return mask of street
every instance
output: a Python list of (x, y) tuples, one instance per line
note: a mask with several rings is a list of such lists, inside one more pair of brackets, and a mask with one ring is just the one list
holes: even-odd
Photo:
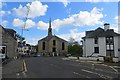
[[(120, 74), (120, 73), (117, 69), (111, 68), (108, 66), (106, 66), (102, 64), (97, 64), (84, 61), (76, 60), (71, 60), (65, 57), (30, 57), (32, 58), (28, 58), (20, 59), (19, 61), (21, 65), (22, 66), (19, 66), (19, 70), (20, 68), (21, 70), (15, 72), (14, 70), (13, 73), (8, 73), (8, 75), (5, 71), (4, 73), (5, 69), (4, 67), (8, 67), (6, 64), (3, 68), (3, 78), (98, 78), (109, 79), (118, 78)], [(18, 64), (18, 61), (17, 64), (13, 64), (16, 65)]]

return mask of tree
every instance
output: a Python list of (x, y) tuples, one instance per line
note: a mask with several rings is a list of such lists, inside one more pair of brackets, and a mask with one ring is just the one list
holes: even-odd
[(18, 34), (16, 34), (16, 37), (18, 41), (23, 42), (21, 41), (25, 40), (25, 38)]
[(68, 39), (71, 40), (69, 42), (68, 49), (68, 53), (74, 56), (82, 56), (83, 52), (82, 47), (79, 43), (72, 38)]
[(19, 48), (21, 45), (21, 47), (25, 45), (26, 43), (25, 38), (22, 36), (18, 34), (16, 34), (16, 36), (18, 43)]

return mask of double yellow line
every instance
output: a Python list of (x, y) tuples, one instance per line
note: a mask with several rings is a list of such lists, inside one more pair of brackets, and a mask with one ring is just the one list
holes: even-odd
[(22, 70), (23, 72), (27, 72), (27, 67), (24, 59), (22, 65)]

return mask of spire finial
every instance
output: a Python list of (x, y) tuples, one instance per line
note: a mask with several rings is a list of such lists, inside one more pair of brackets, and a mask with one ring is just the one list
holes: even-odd
[(51, 18), (50, 16), (49, 27), (50, 29), (51, 27)]
[(52, 36), (52, 32), (51, 23), (51, 18), (50, 18), (48, 31), (48, 36)]

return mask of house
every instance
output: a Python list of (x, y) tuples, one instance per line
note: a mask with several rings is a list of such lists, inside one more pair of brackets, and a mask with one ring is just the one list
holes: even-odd
[(51, 21), (51, 19), (49, 22), (48, 35), (44, 38), (38, 41), (38, 54), (41, 53), (39, 54), (54, 56), (62, 55), (66, 55), (68, 50), (68, 42), (63, 39), (58, 37), (59, 36), (53, 35), (52, 34)]
[(120, 34), (119, 34), (113, 31), (115, 30), (111, 29), (110, 28), (110, 24), (106, 23), (104, 25), (104, 29), (100, 28), (100, 27), (95, 30), (87, 31), (86, 30), (86, 34), (85, 37), (81, 38), (83, 39), (83, 57), (93, 57), (104, 56), (102, 57), (106, 56), (109, 56), (114, 57), (119, 59), (120, 62), (120, 50), (119, 52), (120, 46)]
[(1, 51), (3, 55), (4, 53), (7, 57), (12, 58), (17, 56), (17, 42), (16, 35), (16, 31), (12, 30), (14, 29), (10, 29), (4, 28), (4, 27), (0, 25), (0, 53)]

